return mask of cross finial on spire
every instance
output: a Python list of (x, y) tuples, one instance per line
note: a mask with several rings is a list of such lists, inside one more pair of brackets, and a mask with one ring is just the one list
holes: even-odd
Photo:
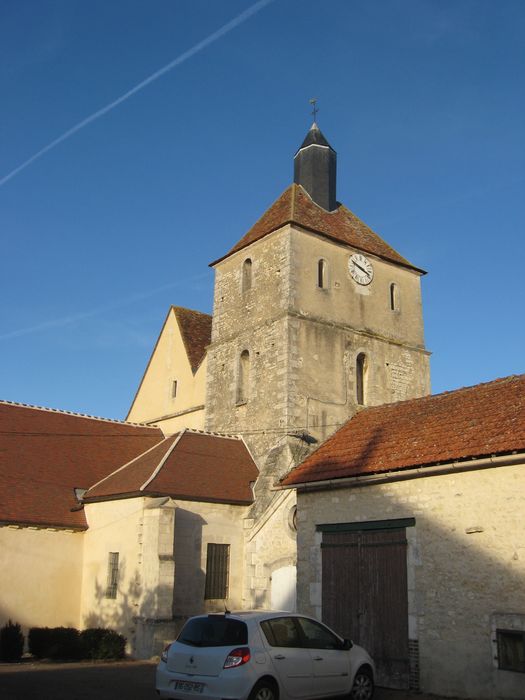
[(314, 123), (316, 123), (316, 116), (319, 110), (316, 106), (316, 104), (318, 100), (318, 98), (312, 98), (308, 101), (313, 105), (312, 115), (313, 114), (314, 119)]

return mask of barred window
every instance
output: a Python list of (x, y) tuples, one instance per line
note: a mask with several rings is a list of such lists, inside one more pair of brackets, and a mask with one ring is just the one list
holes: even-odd
[(507, 630), (498, 629), (496, 632), (497, 636), (498, 662), (498, 668), (505, 670), (525, 673), (525, 631)]
[(117, 597), (118, 576), (119, 566), (119, 552), (109, 552), (108, 561), (107, 583), (105, 597), (113, 599)]
[(228, 595), (229, 561), (229, 551), (230, 545), (226, 544), (222, 544), (208, 543), (207, 548), (206, 574), (205, 585), (205, 599), (226, 599)]

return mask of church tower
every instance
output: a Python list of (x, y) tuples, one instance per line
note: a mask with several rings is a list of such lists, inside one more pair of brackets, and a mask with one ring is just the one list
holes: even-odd
[(294, 158), (294, 182), (228, 253), (212, 264), (216, 274), (211, 345), (208, 349), (207, 388), (205, 427), (210, 431), (242, 433), (262, 471), (272, 479), (291, 468), (308, 450), (326, 438), (362, 407), (422, 396), (430, 392), (429, 355), (424, 345), (420, 282), (423, 271), (406, 260), (336, 199), (336, 153), (314, 122)]

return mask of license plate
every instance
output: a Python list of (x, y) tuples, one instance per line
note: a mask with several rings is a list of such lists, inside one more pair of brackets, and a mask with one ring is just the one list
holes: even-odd
[(204, 683), (189, 681), (182, 680), (178, 680), (174, 682), (174, 690), (180, 690), (185, 692), (202, 693), (204, 688)]

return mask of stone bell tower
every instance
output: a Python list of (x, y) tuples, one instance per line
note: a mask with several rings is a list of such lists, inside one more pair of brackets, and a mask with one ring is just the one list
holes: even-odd
[[(267, 463), (269, 479), (280, 475), (338, 428), (361, 407), (421, 396), (430, 392), (429, 355), (424, 346), (420, 285), (422, 271), (399, 254), (336, 199), (336, 153), (314, 122), (294, 158), (294, 182), (228, 253), (212, 264), (216, 272), (212, 338), (208, 353), (206, 430), (242, 433), (263, 472)], [(282, 455), (271, 469), (268, 460), (277, 451)]]

